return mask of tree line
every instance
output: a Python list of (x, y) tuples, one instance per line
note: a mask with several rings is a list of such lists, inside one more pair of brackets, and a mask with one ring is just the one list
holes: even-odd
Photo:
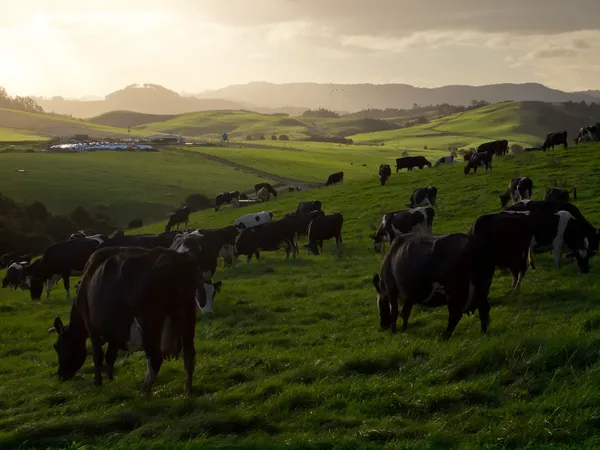
[(43, 108), (31, 97), (16, 96), (12, 97), (10, 96), (4, 87), (0, 86), (0, 108), (3, 108), (19, 110), (35, 112), (44, 112)]

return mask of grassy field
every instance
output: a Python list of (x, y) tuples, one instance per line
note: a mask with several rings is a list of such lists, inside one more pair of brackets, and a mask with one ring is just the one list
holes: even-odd
[[(58, 286), (48, 302), (32, 302), (24, 293), (0, 290), (0, 307), (3, 317), (0, 345), (0, 448), (79, 446), (154, 448), (307, 448), (330, 449), (371, 448), (590, 448), (600, 446), (600, 259), (592, 259), (590, 275), (581, 275), (573, 263), (564, 262), (562, 270), (554, 269), (549, 254), (537, 257), (537, 271), (528, 271), (519, 296), (508, 297), (511, 277), (497, 273), (491, 291), (491, 325), (487, 337), (480, 336), (478, 316), (462, 319), (449, 342), (440, 339), (448, 318), (445, 309), (414, 309), (407, 333), (380, 333), (372, 279), (383, 256), (372, 252), (369, 234), (383, 212), (403, 208), (415, 186), (435, 185), (440, 189), (433, 232), (464, 232), (478, 215), (499, 210), (498, 196), (515, 175), (532, 177), (535, 199), (541, 199), (552, 175), (563, 173), (569, 186), (576, 185), (580, 199), (575, 202), (594, 225), (600, 224), (597, 202), (600, 191), (596, 170), (600, 161), (600, 145), (543, 153), (531, 153), (495, 160), (493, 173), (464, 176), (461, 164), (391, 176), (389, 185), (380, 188), (375, 173), (328, 188), (280, 195), (279, 201), (242, 210), (272, 210), (277, 217), (296, 208), (298, 201), (320, 199), (327, 212), (341, 211), (345, 216), (343, 256), (333, 256), (329, 241), (322, 256), (304, 256), (286, 262), (282, 253), (263, 253), (263, 261), (217, 271), (216, 279), (223, 279), (223, 289), (216, 299), (214, 316), (198, 318), (196, 345), (198, 357), (193, 398), (183, 397), (183, 362), (164, 363), (151, 398), (145, 398), (139, 392), (146, 365), (141, 355), (118, 359), (116, 381), (96, 389), (92, 384), (92, 363), (90, 358), (77, 378), (60, 384), (56, 379), (55, 337), (46, 333), (57, 313), (66, 321), (71, 306)], [(193, 214), (193, 226), (214, 227), (230, 224), (242, 211), (226, 210)], [(158, 223), (139, 232), (161, 231), (164, 224)]]
[[(103, 152), (68, 154), (40, 153), (0, 153), (0, 192), (21, 202), (42, 201), (54, 213), (69, 213), (76, 205), (83, 205), (86, 209), (103, 211), (123, 226), (133, 219), (141, 218), (145, 221), (160, 220), (165, 217), (175, 208), (181, 205), (189, 194), (200, 193), (210, 198), (225, 190), (251, 191), (255, 183), (266, 180), (256, 175), (238, 170), (213, 162), (193, 153), (180, 151), (163, 151), (155, 153)], [(24, 173), (16, 172), (24, 168)]]
[(0, 142), (32, 141), (39, 141), (45, 139), (40, 136), (33, 133), (21, 132), (17, 131), (13, 129), (5, 128), (0, 128)]

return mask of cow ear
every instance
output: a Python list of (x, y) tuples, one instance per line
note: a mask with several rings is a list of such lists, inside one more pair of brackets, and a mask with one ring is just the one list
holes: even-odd
[(214, 283), (213, 282), (213, 286), (216, 292), (220, 292), (220, 290), (222, 286), (222, 281), (218, 281)]
[(64, 326), (61, 319), (57, 316), (54, 321), (54, 331), (56, 331), (59, 336), (63, 334), (64, 332)]
[(375, 274), (373, 278), (373, 283), (377, 292), (379, 292), (380, 278), (379, 274)]

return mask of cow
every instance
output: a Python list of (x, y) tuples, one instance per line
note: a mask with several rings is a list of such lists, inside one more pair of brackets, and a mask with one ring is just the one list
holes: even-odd
[(379, 168), (379, 178), (381, 186), (384, 186), (391, 175), (391, 167), (387, 164), (381, 164)]
[(555, 145), (563, 145), (563, 148), (566, 149), (568, 148), (567, 135), (567, 131), (558, 132), (550, 133), (546, 136), (542, 149), (544, 152), (550, 149), (554, 150)]
[(261, 188), (257, 193), (256, 198), (261, 202), (265, 202), (270, 200), (270, 195), (269, 191), (265, 188)]
[(0, 269), (6, 268), (14, 262), (26, 262), (29, 264), (31, 261), (31, 256), (28, 254), (23, 254), (15, 252), (3, 254), (0, 258)]
[(489, 155), (490, 159), (495, 155), (502, 156), (508, 152), (508, 140), (499, 140), (497, 141), (487, 142), (482, 144), (478, 146), (476, 153), (485, 153)]
[(533, 181), (529, 178), (523, 177), (512, 179), (509, 183), (507, 191), (503, 194), (499, 196), (501, 203), (501, 207), (504, 208), (507, 204), (510, 199), (513, 205), (517, 202), (524, 200), (530, 200), (532, 195)]
[(187, 205), (180, 208), (173, 212), (169, 216), (169, 220), (165, 228), (166, 232), (170, 231), (175, 225), (179, 230), (179, 225), (183, 223), (186, 228), (189, 220), (190, 210)]
[(450, 155), (448, 156), (442, 157), (437, 160), (435, 164), (435, 167), (437, 167), (442, 164), (452, 164), (454, 161), (454, 155)]
[(551, 187), (545, 192), (543, 199), (545, 201), (555, 201), (570, 202), (570, 193), (573, 193), (573, 199), (576, 200), (577, 198), (577, 191), (575, 187), (570, 190), (558, 188), (559, 187)]
[(67, 300), (70, 296), (70, 276), (82, 273), (89, 258), (99, 246), (109, 238), (105, 236), (94, 236), (81, 239), (69, 240), (53, 244), (44, 250), (42, 258), (37, 260), (24, 270), (25, 277), (29, 277), (29, 281), (31, 296), (32, 300), (39, 300), (43, 291), (44, 283), (46, 283), (46, 300), (48, 300), (53, 285), (58, 279), (62, 278), (64, 287), (66, 292)]
[(585, 141), (587, 142), (596, 141), (600, 140), (600, 122), (597, 125), (591, 126), (582, 127), (579, 132), (575, 140), (576, 145), (580, 143)]
[(492, 169), (492, 154), (484, 152), (474, 154), (470, 161), (466, 165), (464, 169), (464, 174), (468, 174), (472, 168), (475, 174), (477, 171), (478, 167), (485, 167), (486, 173), (489, 167), (490, 172)]
[(236, 240), (235, 249), (237, 255), (247, 255), (247, 263), (251, 261), (253, 254), (260, 262), (260, 251), (276, 251), (282, 248), (286, 250), (286, 259), (289, 259), (290, 252), (296, 259), (296, 248), (294, 242), (295, 231), (290, 222), (283, 219), (282, 220), (266, 223), (248, 228), (242, 230)]
[(422, 188), (418, 188), (414, 190), (410, 198), (408, 206), (410, 208), (416, 208), (422, 206), (434, 206), (437, 198), (437, 188), (433, 186)]
[(13, 286), (15, 290), (20, 287), (22, 291), (29, 288), (27, 281), (27, 277), (25, 276), (25, 272), (30, 263), (26, 261), (18, 262), (13, 262), (8, 266), (5, 278), (3, 278), (2, 283), (2, 288), (9, 287)]
[(298, 237), (308, 235), (308, 228), (311, 222), (316, 218), (325, 216), (325, 212), (319, 209), (306, 213), (291, 213), (285, 214), (283, 220), (289, 221), (294, 230), (294, 243), (297, 252), (299, 252)]
[(80, 230), (73, 233), (69, 236), (68, 240), (82, 239), (88, 236), (86, 234), (83, 230)]
[[(235, 243), (239, 230), (234, 226), (229, 226), (219, 229), (200, 229), (192, 231), (191, 235), (198, 237), (198, 243), (205, 254), (214, 258), (211, 264), (207, 269), (211, 271), (211, 276), (213, 276), (216, 270), (217, 262), (218, 257), (222, 257), (224, 261), (225, 266), (236, 266)], [(174, 239), (174, 243), (179, 237), (179, 236)]]
[(125, 236), (124, 231), (123, 229), (119, 228), (109, 235), (109, 238), (116, 238)]
[(309, 213), (316, 210), (321, 210), (322, 208), (322, 204), (321, 202), (317, 200), (318, 201), (300, 202), (297, 207), (296, 212), (296, 213), (300, 214), (305, 213)]
[(484, 252), (493, 262), (496, 268), (509, 269), (513, 275), (512, 292), (517, 293), (527, 270), (527, 259), (531, 241), (534, 235), (535, 229), (533, 220), (528, 215), (520, 214), (509, 214), (500, 213), (480, 216), (470, 227), (467, 232), (468, 235), (481, 237), (484, 244)]
[(449, 317), (444, 337), (449, 339), (463, 314), (478, 310), (482, 333), (486, 333), (488, 328), (490, 307), (488, 297), (494, 271), (494, 265), (490, 258), (485, 255), (482, 240), (478, 237), (460, 233), (445, 235), (409, 234), (397, 236), (383, 262), (379, 274), (374, 274), (373, 281), (377, 296), (381, 330), (389, 329), (395, 334), (398, 315), (398, 297), (404, 302), (401, 313), (403, 332), (407, 329), (409, 317), (414, 303), (432, 307), (447, 305)]
[(297, 191), (297, 192), (301, 190), (300, 187), (301, 186), (288, 186), (288, 192), (292, 192)]
[(247, 214), (243, 216), (239, 217), (235, 220), (234, 225), (238, 230), (241, 230), (263, 224), (272, 222), (273, 218), (273, 213), (269, 211), (262, 211), (260, 212)]
[(339, 172), (329, 175), (329, 176), (325, 185), (325, 186), (329, 186), (335, 184), (343, 182), (344, 174), (344, 172)]
[(415, 167), (422, 169), (426, 166), (430, 168), (433, 166), (425, 157), (421, 156), (406, 156), (408, 157), (396, 158), (396, 174), (400, 169), (406, 168), (409, 172)]
[(160, 235), (133, 235), (110, 238), (99, 245), (97, 249), (112, 247), (136, 247), (150, 249), (158, 247), (169, 248), (173, 240), (162, 234)]
[(240, 197), (239, 191), (232, 191), (230, 192), (225, 192), (218, 194), (215, 198), (215, 203), (214, 207), (216, 213), (222, 205), (226, 204), (230, 204), (234, 199), (239, 201)]
[[(193, 373), (196, 360), (194, 342), (196, 319), (196, 306), (203, 307), (209, 294), (205, 281), (199, 272), (194, 256), (161, 248), (149, 249), (113, 247), (97, 251), (87, 263), (77, 296), (71, 308), (70, 322), (66, 327), (58, 316), (49, 332), (55, 332), (59, 335), (54, 346), (58, 357), (58, 376), (64, 380), (71, 379), (83, 365), (87, 357), (86, 340), (90, 338), (94, 363), (94, 385), (102, 385), (102, 366), (106, 356), (106, 374), (109, 381), (114, 378), (114, 366), (119, 349), (131, 352), (145, 351), (147, 364), (146, 377), (142, 388), (145, 393), (150, 391), (164, 359), (177, 358), (182, 350), (186, 377), (186, 391), (191, 394)], [(101, 347), (108, 343), (106, 355)]]
[(468, 150), (470, 151), (465, 152), (463, 156), (464, 161), (466, 162), (470, 161), (474, 153), (473, 150)]
[(335, 213), (333, 214), (315, 218), (310, 222), (308, 230), (308, 240), (307, 249), (315, 255), (319, 255), (319, 247), (323, 253), (323, 241), (335, 238), (336, 241), (334, 249), (340, 252), (343, 241), (342, 237), (343, 217), (342, 213)]
[(258, 194), (259, 191), (263, 188), (264, 188), (271, 194), (275, 197), (277, 197), (278, 193), (277, 192), (272, 186), (270, 183), (262, 182), (264, 183), (257, 183), (254, 187), (256, 193)]
[(431, 233), (433, 221), (435, 214), (433, 207), (420, 207), (415, 209), (403, 210), (384, 214), (382, 218), (381, 223), (376, 233), (370, 236), (373, 239), (374, 251), (380, 252), (385, 241), (392, 242), (397, 235), (410, 233), (412, 232)]
[(143, 222), (142, 219), (133, 219), (135, 220), (131, 220), (128, 225), (128, 229), (133, 229), (140, 228), (143, 226)]

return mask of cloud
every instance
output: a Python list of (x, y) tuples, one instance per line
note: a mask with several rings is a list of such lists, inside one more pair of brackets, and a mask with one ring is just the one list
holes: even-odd
[(535, 50), (526, 56), (532, 59), (543, 59), (558, 58), (571, 57), (577, 55), (577, 53), (575, 50), (568, 48), (550, 48)]

